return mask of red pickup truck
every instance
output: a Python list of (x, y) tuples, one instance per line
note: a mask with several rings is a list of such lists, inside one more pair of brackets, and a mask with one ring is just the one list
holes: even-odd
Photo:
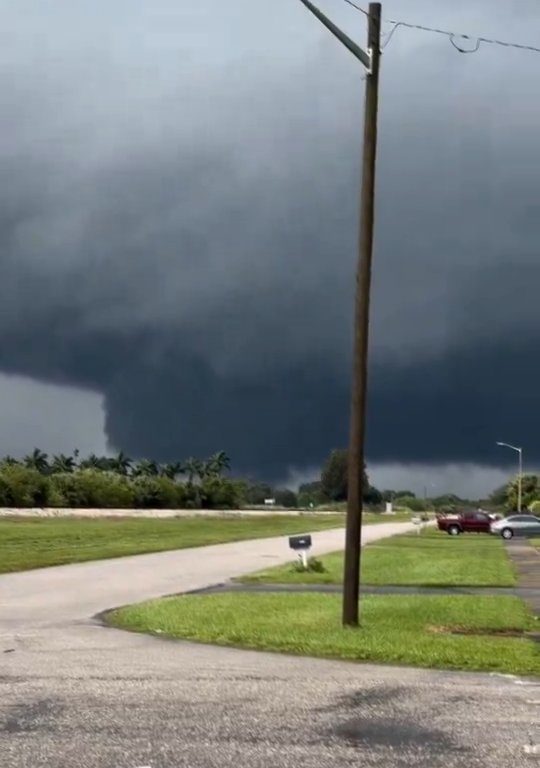
[(490, 533), (490, 525), (497, 518), (482, 511), (465, 511), (467, 512), (458, 513), (454, 515), (441, 515), (437, 517), (437, 525), (439, 530), (447, 532), (450, 535), (458, 535), (465, 532)]

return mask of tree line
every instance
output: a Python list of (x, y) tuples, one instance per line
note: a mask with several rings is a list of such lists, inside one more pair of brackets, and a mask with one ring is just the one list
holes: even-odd
[(223, 450), (205, 460), (190, 458), (183, 462), (171, 462), (162, 464), (150, 459), (134, 461), (122, 452), (112, 457), (91, 455), (81, 460), (77, 451), (72, 455), (59, 454), (51, 458), (37, 447), (32, 453), (19, 460), (7, 455), (0, 462), (0, 506), (17, 508), (48, 507), (71, 508), (150, 508), (189, 509), (208, 508), (233, 509), (243, 505), (245, 494), (245, 483), (222, 475), (231, 468), (229, 458)]
[[(514, 477), (506, 484), (496, 489), (487, 500), (487, 504), (497, 509), (502, 509), (508, 511), (515, 511), (518, 507), (518, 488), (519, 482), (517, 477)], [(522, 510), (528, 509), (536, 514), (540, 514), (540, 479), (538, 475), (532, 474), (524, 474), (521, 481), (522, 493)]]
[[(231, 461), (223, 450), (206, 459), (189, 458), (184, 461), (162, 463), (146, 458), (135, 461), (122, 452), (112, 456), (99, 456), (92, 454), (82, 459), (76, 449), (72, 455), (60, 454), (49, 456), (38, 448), (19, 460), (7, 455), (0, 462), (0, 507), (36, 507), (103, 508), (233, 509), (264, 506), (267, 499), (273, 499), (277, 507), (307, 509), (339, 505), (347, 500), (348, 471), (347, 450), (334, 449), (324, 463), (318, 480), (301, 485), (298, 491), (258, 481), (237, 479), (230, 476)], [(429, 499), (418, 498), (411, 490), (380, 490), (373, 486), (364, 467), (362, 480), (364, 505), (375, 511), (383, 511), (387, 502), (392, 502), (395, 508), (403, 508), (418, 512), (434, 509), (449, 510), (472, 503), (451, 494)], [(534, 498), (540, 499), (540, 488), (537, 476), (524, 476), (524, 505)], [(506, 505), (514, 502), (517, 485), (515, 480), (492, 495)]]
[(150, 459), (135, 461), (122, 452), (112, 457), (92, 454), (80, 461), (79, 451), (75, 450), (73, 455), (58, 454), (49, 459), (49, 455), (36, 447), (32, 453), (18, 460), (10, 456), (4, 457), (0, 462), (1, 466), (21, 466), (38, 471), (41, 475), (68, 474), (80, 470), (90, 470), (113, 473), (127, 477), (166, 477), (175, 481), (180, 475), (186, 475), (190, 484), (197, 478), (202, 480), (210, 476), (219, 476), (225, 471), (230, 469), (230, 459), (224, 451), (218, 452), (206, 460), (190, 458), (183, 462), (175, 462), (162, 464)]

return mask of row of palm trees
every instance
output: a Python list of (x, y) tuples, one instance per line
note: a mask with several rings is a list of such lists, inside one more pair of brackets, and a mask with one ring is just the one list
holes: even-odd
[(230, 459), (224, 451), (218, 452), (206, 460), (190, 458), (183, 462), (174, 462), (161, 464), (153, 460), (143, 459), (135, 462), (122, 452), (113, 457), (99, 456), (92, 454), (85, 459), (79, 460), (79, 451), (75, 450), (73, 455), (58, 454), (51, 458), (45, 453), (36, 447), (32, 453), (19, 460), (7, 455), (1, 462), (5, 466), (21, 465), (46, 475), (64, 473), (72, 473), (79, 469), (90, 469), (111, 472), (127, 477), (164, 477), (174, 480), (181, 476), (185, 476), (190, 486), (196, 479), (203, 480), (209, 477), (219, 477), (226, 471), (230, 469)]

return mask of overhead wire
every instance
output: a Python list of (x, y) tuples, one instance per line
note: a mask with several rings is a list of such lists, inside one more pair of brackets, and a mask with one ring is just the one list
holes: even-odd
[[(387, 47), (399, 27), (415, 30), (446, 36), (455, 49), (463, 54), (476, 53), (482, 44), (486, 44), (521, 50), (536, 53), (540, 53), (540, 46), (527, 45), (509, 41), (457, 32), (398, 20), (386, 19), (384, 21), (392, 26), (390, 32), (385, 34), (385, 39), (381, 47), (383, 49)], [(369, 12), (352, 0), (343, 0), (343, 1), (368, 17), (369, 17)], [(464, 48), (457, 42), (460, 40), (467, 40), (475, 45), (471, 48)]]
[(351, 0), (344, 0), (344, 2), (351, 6), (362, 13), (367, 17), (369, 17), (369, 12)]
[[(386, 38), (383, 48), (387, 46), (395, 32), (400, 27), (446, 36), (457, 50), (461, 53), (474, 53), (479, 50), (481, 44), (488, 44), (532, 52), (536, 53), (540, 53), (540, 47), (507, 41), (464, 33), (455, 32), (438, 28), (396, 20), (386, 19), (385, 21), (394, 26)], [(475, 48), (462, 48), (456, 41), (458, 40), (468, 40), (475, 44)]]

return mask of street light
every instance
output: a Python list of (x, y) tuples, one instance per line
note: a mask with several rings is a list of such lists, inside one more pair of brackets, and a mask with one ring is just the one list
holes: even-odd
[(522, 485), (523, 463), (523, 451), (521, 447), (517, 447), (507, 443), (498, 441), (497, 445), (501, 447), (506, 447), (515, 451), (519, 454), (519, 461), (518, 484), (518, 512), (521, 512), (522, 508)]

